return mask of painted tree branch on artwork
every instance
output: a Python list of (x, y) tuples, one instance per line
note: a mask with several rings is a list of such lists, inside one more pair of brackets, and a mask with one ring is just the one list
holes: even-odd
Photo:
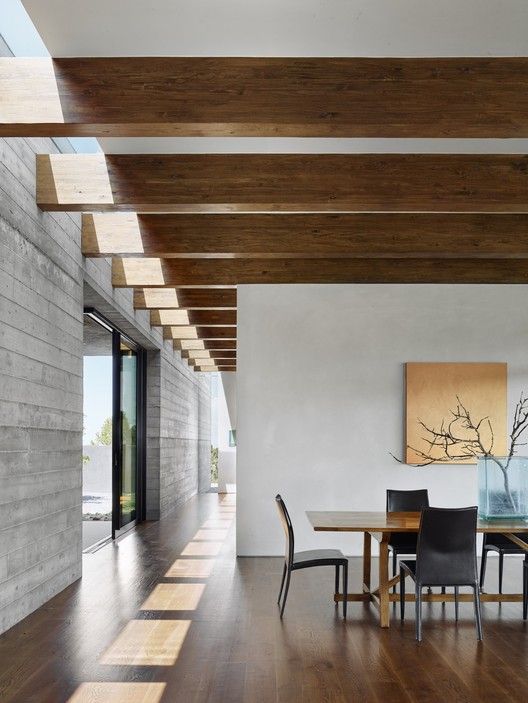
[(406, 445), (417, 455), (424, 460), (420, 462), (410, 464), (391, 453), (394, 459), (400, 463), (422, 468), (434, 463), (454, 463), (474, 458), (488, 457), (499, 467), (503, 475), (505, 492), (508, 499), (513, 506), (514, 501), (510, 491), (508, 471), (512, 457), (516, 454), (518, 448), (527, 444), (519, 441), (528, 427), (528, 400), (522, 392), (515, 409), (510, 436), (510, 446), (506, 458), (493, 456), (494, 439), (493, 428), (489, 417), (483, 417), (477, 420), (473, 419), (470, 412), (457, 395), (455, 408), (451, 410), (449, 419), (443, 419), (438, 429), (418, 419), (418, 423), (424, 432), (422, 438), (426, 445), (426, 450)]

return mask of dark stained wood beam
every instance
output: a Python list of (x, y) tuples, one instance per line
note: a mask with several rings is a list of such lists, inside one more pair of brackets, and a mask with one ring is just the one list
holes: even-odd
[(183, 350), (181, 353), (182, 358), (188, 359), (189, 363), (197, 361), (201, 359), (236, 359), (236, 350), (225, 350), (221, 351), (207, 350)]
[(177, 308), (191, 310), (211, 309), (226, 310), (236, 310), (237, 298), (235, 287), (219, 287), (210, 289), (196, 288), (179, 289), (175, 288), (139, 288), (134, 290), (134, 309), (172, 309)]
[(222, 154), (158, 155), (52, 154), (37, 156), (37, 203), (45, 211), (109, 211), (132, 210), (140, 212), (319, 211), (528, 212), (528, 155), (410, 154)]
[(528, 137), (528, 58), (227, 58), (123, 57), (119, 58), (0, 58), (0, 82), (3, 100), (0, 104), (0, 136), (237, 136), (366, 137)]
[(199, 310), (161, 309), (151, 311), (151, 317), (150, 321), (152, 326), (181, 325), (224, 326), (236, 325), (236, 310)]
[(164, 338), (174, 340), (236, 340), (236, 334), (237, 328), (234, 326), (219, 327), (187, 326), (182, 325), (180, 326), (164, 326), (163, 329)]
[(528, 283), (528, 261), (524, 259), (442, 259), (430, 258), (412, 259), (368, 258), (268, 259), (151, 259), (113, 258), (112, 283), (117, 287), (152, 286), (205, 286), (219, 284), (242, 284), (390, 283)]
[(236, 364), (236, 358), (223, 358), (219, 357), (215, 358), (204, 358), (192, 359), (187, 359), (189, 365), (193, 367), (198, 366), (214, 365), (219, 366), (226, 366), (230, 365), (235, 366)]
[(192, 339), (188, 340), (182, 339), (174, 339), (173, 342), (174, 349), (180, 351), (193, 351), (208, 350), (213, 351), (236, 350), (236, 340), (232, 339)]
[(195, 366), (194, 369), (196, 371), (209, 371), (213, 372), (218, 371), (236, 371), (236, 366), (218, 366), (214, 365), (202, 366)]
[(366, 213), (214, 214), (158, 214), (98, 213), (83, 215), (82, 232), (83, 253), (87, 256), (138, 256), (168, 258), (191, 257), (289, 257), (332, 256), (411, 258), (420, 256), (463, 258), (528, 258), (528, 214), (420, 213)]

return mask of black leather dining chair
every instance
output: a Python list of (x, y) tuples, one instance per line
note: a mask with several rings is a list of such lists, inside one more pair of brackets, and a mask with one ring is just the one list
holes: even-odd
[[(415, 582), (416, 614), (416, 640), (422, 641), (422, 588), (428, 586), (455, 586), (455, 599), (460, 586), (468, 586), (473, 589), (478, 641), (482, 640), (482, 632), (480, 606), (480, 595), (477, 571), (476, 550), (477, 507), (455, 509), (443, 508), (423, 508), (418, 536), (416, 561), (404, 560), (400, 562), (400, 600), (401, 620), (405, 615), (405, 578), (408, 574)], [(458, 603), (455, 601), (456, 615), (458, 620)]]
[[(487, 560), (488, 552), (493, 551), (498, 552), (499, 558), (499, 593), (502, 593), (503, 579), (504, 555), (522, 555), (526, 553), (523, 549), (518, 546), (503, 534), (497, 533), (484, 533), (481, 559), (480, 574), (480, 589), (483, 591), (486, 572)], [(521, 533), (516, 536), (522, 539), (526, 539), (526, 535)]]
[[(347, 608), (348, 566), (348, 560), (340, 550), (326, 549), (294, 552), (294, 533), (292, 523), (286, 506), (281, 496), (277, 495), (275, 499), (280, 518), (286, 537), (285, 559), (278, 601), (280, 608), (280, 615), (282, 619), (289, 589), (291, 573), (296, 570), (319, 566), (335, 566), (335, 593), (339, 592), (340, 569), (342, 568), (343, 597), (343, 617), (346, 618)], [(281, 598), (284, 588), (284, 594), (281, 606)]]
[[(429, 507), (428, 489), (410, 490), (404, 490), (388, 489), (386, 492), (386, 508), (387, 512), (419, 512), (425, 507)], [(397, 564), (399, 555), (415, 555), (417, 546), (417, 535), (413, 533), (396, 533), (391, 534), (388, 546), (392, 554), (392, 564), (393, 576), (397, 576)], [(396, 586), (392, 590), (396, 592)]]

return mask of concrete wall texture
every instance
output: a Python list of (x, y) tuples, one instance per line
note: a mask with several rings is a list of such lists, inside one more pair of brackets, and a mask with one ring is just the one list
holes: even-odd
[[(148, 312), (133, 310), (131, 290), (112, 290), (109, 260), (83, 260), (80, 248), (80, 219), (78, 215), (40, 212), (35, 203), (35, 154), (59, 151), (57, 143), (49, 139), (0, 139), (0, 632), (7, 629), (81, 576), (81, 552), (83, 305), (93, 305), (148, 351), (147, 461), (148, 517), (157, 518), (172, 511), (199, 490), (208, 489), (210, 438), (209, 381), (205, 374), (195, 374), (163, 338), (160, 330), (150, 328)], [(62, 151), (68, 147), (67, 140), (59, 140)], [(0, 43), (0, 53), (7, 54), (6, 46)]]
[(348, 554), (361, 553), (361, 535), (314, 533), (306, 517), (305, 510), (384, 510), (386, 488), (428, 488), (432, 505), (454, 507), (477, 504), (477, 474), (475, 465), (433, 465), (420, 469), (396, 463), (388, 452), (403, 453), (404, 363), (409, 361), (506, 362), (508, 366), (508, 406), (510, 417), (521, 391), (528, 388), (528, 311), (525, 304), (528, 286), (486, 285), (354, 285), (300, 286), (241, 286), (238, 290), (238, 345), (237, 386), (238, 396), (237, 525), (238, 555), (283, 555), (284, 537), (276, 513), (273, 497), (279, 492), (284, 496), (296, 529), (296, 550), (336, 546)]

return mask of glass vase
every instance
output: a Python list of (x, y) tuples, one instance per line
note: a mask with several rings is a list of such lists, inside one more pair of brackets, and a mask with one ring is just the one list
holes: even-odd
[(528, 457), (515, 456), (511, 457), (494, 457), (490, 456), (478, 458), (478, 477), (479, 489), (478, 510), (480, 518), (489, 520), (498, 519), (528, 519)]

